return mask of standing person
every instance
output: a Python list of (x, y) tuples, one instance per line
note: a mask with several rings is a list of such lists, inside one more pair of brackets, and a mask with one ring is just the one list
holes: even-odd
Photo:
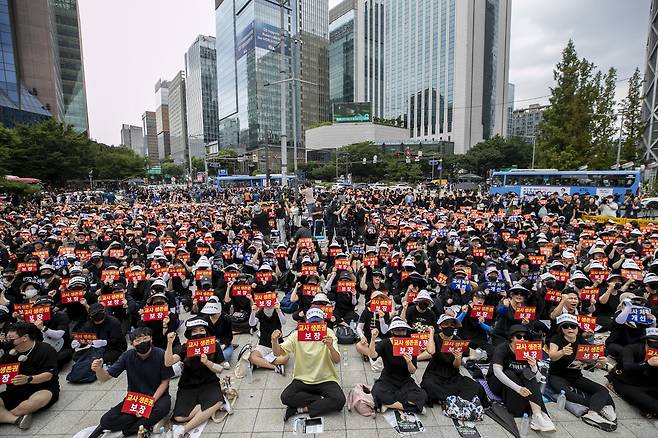
[[(346, 399), (339, 382), (335, 365), (339, 363), (341, 358), (338, 348), (337, 339), (333, 331), (327, 327), (327, 334), (320, 342), (310, 341), (298, 341), (296, 329), (280, 345), (281, 330), (274, 330), (271, 336), (273, 353), (283, 365), (287, 364), (291, 353), (295, 355), (293, 381), (284, 390), (281, 395), (281, 402), (287, 406), (284, 421), (297, 414), (307, 414), (312, 417), (335, 411), (340, 411), (345, 404)], [(306, 321), (310, 323), (319, 323), (325, 320), (325, 313), (320, 308), (310, 308), (306, 314)]]
[(150, 431), (152, 427), (168, 414), (171, 404), (171, 398), (169, 394), (169, 382), (174, 373), (171, 367), (165, 366), (165, 351), (152, 345), (152, 333), (148, 327), (139, 327), (130, 334), (130, 340), (133, 348), (123, 353), (116, 362), (106, 370), (103, 367), (103, 359), (97, 359), (93, 361), (91, 367), (100, 382), (104, 382), (117, 377), (125, 371), (127, 375), (128, 391), (153, 397), (155, 401), (149, 419), (121, 412), (123, 401), (112, 408), (101, 417), (100, 423), (88, 438), (98, 438), (106, 431), (121, 431), (125, 437), (136, 434), (141, 426)]
[(19, 429), (26, 430), (31, 426), (33, 413), (51, 406), (58, 400), (60, 390), (57, 371), (57, 353), (50, 345), (36, 340), (39, 331), (33, 324), (25, 322), (18, 322), (8, 328), (5, 339), (7, 350), (0, 361), (4, 364), (19, 362), (19, 368), (18, 373), (8, 385), (6, 390), (0, 394), (0, 423), (16, 425)]
[(300, 193), (303, 197), (306, 205), (307, 210), (307, 214), (310, 219), (314, 211), (315, 203), (316, 202), (312, 185), (307, 184), (305, 188), (300, 189)]

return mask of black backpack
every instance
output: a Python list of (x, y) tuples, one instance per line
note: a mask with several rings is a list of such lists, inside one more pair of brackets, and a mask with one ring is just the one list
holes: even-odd
[(348, 326), (339, 325), (335, 330), (336, 335), (338, 344), (354, 344), (358, 341), (358, 337), (352, 329)]

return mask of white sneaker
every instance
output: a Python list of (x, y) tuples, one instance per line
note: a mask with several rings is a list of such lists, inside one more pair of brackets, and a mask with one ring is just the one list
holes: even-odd
[(541, 414), (533, 414), (531, 419), (530, 426), (532, 430), (543, 432), (548, 432), (556, 430), (554, 425), (552, 421), (546, 414), (542, 412)]
[(606, 429), (611, 426), (615, 426), (614, 422), (608, 420), (598, 413), (590, 409), (581, 419), (588, 424), (597, 426), (605, 430)]
[(613, 406), (611, 405), (607, 405), (601, 410), (600, 414), (606, 419), (613, 423), (617, 421), (617, 416)]
[(556, 427), (547, 413), (542, 411), (541, 415), (544, 421), (544, 423), (546, 427), (543, 431), (548, 432), (552, 431), (556, 431)]

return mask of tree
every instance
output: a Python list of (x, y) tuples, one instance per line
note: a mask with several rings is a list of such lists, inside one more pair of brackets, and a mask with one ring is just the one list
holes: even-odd
[(592, 138), (590, 149), (586, 156), (588, 167), (594, 169), (607, 169), (613, 164), (616, 158), (614, 151), (616, 150), (614, 138), (617, 131), (615, 124), (616, 120), (615, 108), (616, 104), (614, 99), (616, 84), (616, 70), (612, 67), (604, 77), (600, 71), (596, 74), (591, 84), (594, 101), (591, 126)]
[(6, 128), (0, 125), (0, 176), (3, 176), (7, 174), (9, 170), (8, 162), (10, 155), (11, 151), (16, 149), (16, 145), (18, 141), (18, 139), (14, 130)]
[(182, 165), (175, 164), (172, 160), (168, 160), (161, 163), (161, 171), (164, 176), (169, 177), (174, 177), (179, 178), (185, 174), (186, 170)]
[(621, 162), (636, 161), (641, 157), (640, 145), (646, 124), (642, 117), (641, 112), (642, 99), (641, 90), (642, 82), (639, 69), (637, 68), (629, 80), (629, 87), (627, 97), (621, 102), (621, 110), (623, 117), (623, 132), (624, 138), (622, 143), (621, 156)]
[(526, 168), (530, 167), (532, 159), (532, 146), (519, 137), (505, 138), (497, 135), (492, 138), (477, 144), (471, 148), (459, 159), (454, 162), (458, 167), (486, 178), (489, 169), (499, 169), (515, 166), (519, 168)]

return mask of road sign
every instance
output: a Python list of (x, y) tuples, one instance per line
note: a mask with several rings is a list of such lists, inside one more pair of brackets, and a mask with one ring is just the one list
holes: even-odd
[(217, 162), (209, 162), (208, 165), (210, 167), (217, 168), (221, 167), (221, 163)]
[(221, 176), (227, 176), (228, 174), (228, 173), (227, 169), (218, 169), (218, 175)]
[(429, 160), (429, 162), (428, 162), (430, 166), (434, 166), (440, 163), (439, 162), (438, 160)]

